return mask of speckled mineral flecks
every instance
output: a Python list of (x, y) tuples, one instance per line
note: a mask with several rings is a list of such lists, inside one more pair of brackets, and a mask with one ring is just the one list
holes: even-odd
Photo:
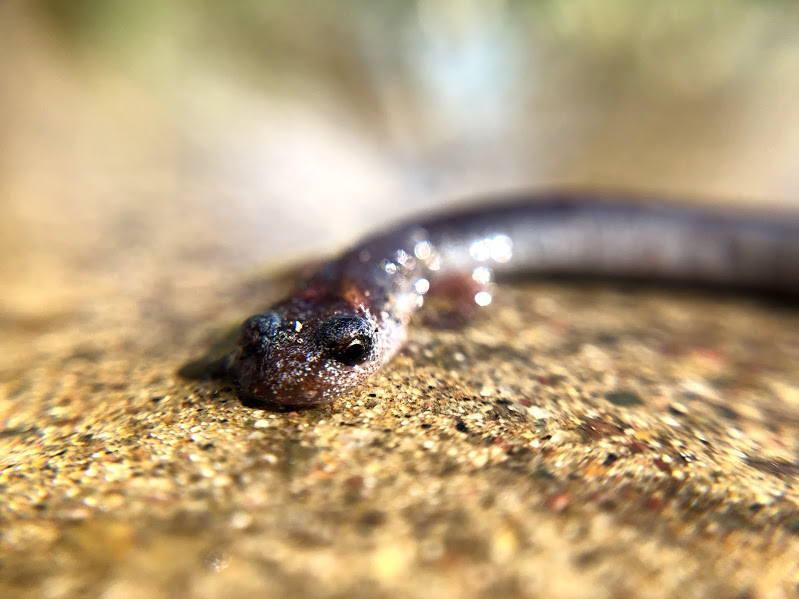
[(579, 596), (585, 588), (598, 597), (680, 595), (763, 595), (796, 590), (799, 558), (799, 311), (763, 300), (674, 290), (538, 282), (502, 288), (494, 304), (462, 330), (435, 330), (415, 325), (408, 348), (372, 382), (328, 408), (276, 414), (242, 407), (225, 384), (181, 381), (174, 372), (220, 330), (255, 306), (251, 285), (234, 281), (193, 294), (191, 306), (175, 301), (181, 316), (137, 309), (135, 319), (120, 318), (145, 299), (98, 301), (96, 310), (44, 323), (33, 337), (23, 323), (2, 338), (2, 523), (0, 587), (3, 597), (32, 593), (170, 596), (176, 588), (198, 597), (275, 595), (429, 596), (431, 589), (448, 596)]

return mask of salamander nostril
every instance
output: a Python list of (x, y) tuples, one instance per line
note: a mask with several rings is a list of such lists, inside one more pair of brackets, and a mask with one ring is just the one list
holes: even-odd
[(279, 328), (280, 317), (273, 313), (252, 316), (241, 325), (241, 344), (253, 350), (265, 349), (270, 342), (274, 342)]

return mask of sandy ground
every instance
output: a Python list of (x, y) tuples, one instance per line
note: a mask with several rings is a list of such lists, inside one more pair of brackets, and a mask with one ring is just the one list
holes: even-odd
[(3, 524), (1, 586), (3, 596), (188, 596), (502, 596), (611, 597), (790, 596), (799, 586), (799, 464), (799, 315), (791, 308), (761, 300), (677, 291), (542, 282), (504, 289), (495, 305), (462, 331), (441, 331), (415, 326), (408, 349), (370, 384), (329, 407), (296, 413), (273, 413), (241, 407), (229, 386), (181, 381), (174, 372), (220, 330), (271, 294), (263, 285), (224, 283), (191, 292), (190, 307), (175, 306), (168, 291), (119, 303), (97, 300), (88, 286), (85, 311), (5, 322), (2, 451)]

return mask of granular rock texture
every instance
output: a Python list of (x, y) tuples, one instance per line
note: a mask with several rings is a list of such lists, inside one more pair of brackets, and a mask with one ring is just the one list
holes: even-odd
[(460, 330), (414, 327), (409, 347), (371, 383), (327, 408), (281, 413), (243, 408), (225, 383), (182, 381), (175, 371), (280, 290), (243, 279), (196, 287), (190, 299), (164, 291), (160, 297), (95, 298), (86, 286), (84, 309), (38, 317), (7, 314), (2, 342), (0, 595), (9, 596), (200, 597), (241, 596), (499, 596), (612, 597), (787, 596), (799, 591), (799, 313), (789, 305), (761, 298), (602, 283), (533, 282), (505, 287), (493, 305)]

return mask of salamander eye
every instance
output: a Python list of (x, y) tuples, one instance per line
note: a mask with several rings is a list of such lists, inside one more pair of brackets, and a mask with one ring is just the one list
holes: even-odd
[(362, 363), (370, 357), (374, 344), (375, 331), (373, 325), (366, 319), (356, 316), (342, 316), (328, 320), (319, 327), (316, 334), (317, 342), (327, 350), (332, 358), (345, 365), (352, 366)]

